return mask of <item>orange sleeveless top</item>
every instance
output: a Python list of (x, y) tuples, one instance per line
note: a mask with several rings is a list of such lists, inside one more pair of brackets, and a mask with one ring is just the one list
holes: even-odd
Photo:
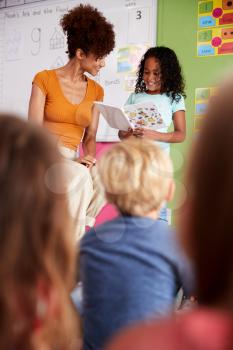
[(46, 96), (44, 112), (44, 126), (57, 136), (62, 145), (72, 149), (77, 150), (82, 138), (85, 129), (90, 125), (92, 118), (93, 101), (102, 101), (104, 93), (102, 87), (95, 81), (87, 77), (87, 88), (85, 98), (78, 104), (73, 104), (67, 100), (63, 93), (57, 76), (55, 70), (44, 70), (44, 71), (37, 73), (33, 80), (33, 84), (37, 85), (41, 89), (42, 93)]

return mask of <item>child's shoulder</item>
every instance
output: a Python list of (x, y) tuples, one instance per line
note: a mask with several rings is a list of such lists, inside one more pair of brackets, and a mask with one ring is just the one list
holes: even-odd
[(167, 93), (168, 98), (172, 101), (171, 102), (176, 104), (179, 103), (184, 103), (184, 96), (180, 93), (177, 92), (175, 93), (171, 91), (172, 92)]
[(81, 241), (81, 247), (87, 246), (91, 244), (98, 245), (104, 243), (111, 243), (115, 242), (120, 239), (125, 228), (125, 221), (123, 217), (119, 216), (111, 220), (104, 222), (104, 223), (92, 228), (86, 232), (84, 236)]

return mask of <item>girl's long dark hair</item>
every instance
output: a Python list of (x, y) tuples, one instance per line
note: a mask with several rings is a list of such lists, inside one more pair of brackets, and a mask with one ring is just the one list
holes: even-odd
[(161, 46), (153, 47), (148, 49), (142, 58), (138, 68), (137, 78), (135, 90), (135, 94), (136, 93), (146, 92), (146, 86), (143, 80), (143, 75), (145, 63), (146, 59), (152, 57), (159, 61), (161, 69), (161, 94), (165, 93), (172, 98), (172, 101), (176, 100), (178, 102), (180, 99), (180, 95), (186, 96), (184, 90), (185, 85), (184, 80), (182, 74), (182, 70), (177, 57), (175, 53), (172, 49)]

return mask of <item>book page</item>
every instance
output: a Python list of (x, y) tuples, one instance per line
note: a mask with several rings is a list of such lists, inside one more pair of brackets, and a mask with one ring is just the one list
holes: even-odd
[(145, 102), (141, 103), (124, 106), (124, 112), (127, 116), (132, 124), (136, 127), (140, 127), (140, 126), (151, 129), (156, 130), (160, 130), (158, 129), (163, 128), (166, 126), (163, 119), (158, 110), (156, 106), (153, 102)]
[(129, 118), (125, 114), (122, 109), (116, 106), (110, 105), (108, 105), (102, 102), (97, 101), (93, 102), (110, 127), (116, 129), (126, 131), (130, 128), (133, 128), (134, 126), (129, 120)]

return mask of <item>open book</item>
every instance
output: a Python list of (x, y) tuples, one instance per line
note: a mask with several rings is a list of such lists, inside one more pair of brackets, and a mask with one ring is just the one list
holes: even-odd
[(143, 127), (155, 130), (165, 127), (164, 122), (156, 106), (153, 102), (146, 102), (129, 105), (127, 105), (122, 108), (110, 105), (100, 102), (94, 102), (94, 103), (109, 125), (110, 127), (126, 131), (130, 128), (134, 129), (136, 127)]

